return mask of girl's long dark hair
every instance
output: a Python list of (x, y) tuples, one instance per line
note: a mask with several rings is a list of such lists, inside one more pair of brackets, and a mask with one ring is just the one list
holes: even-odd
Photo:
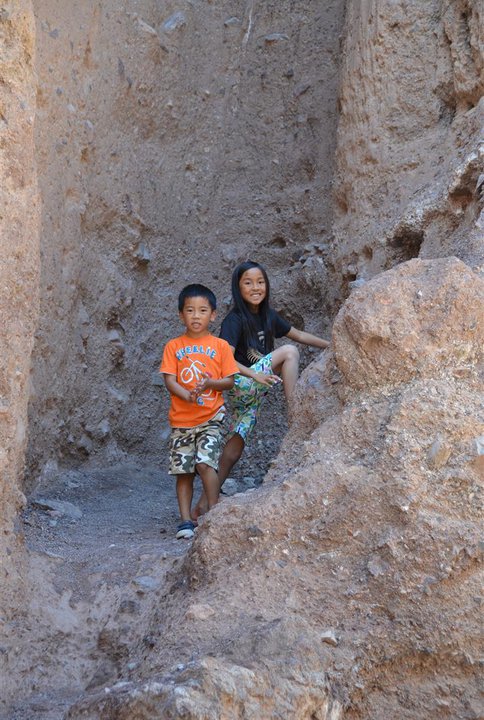
[(266, 285), (266, 294), (264, 299), (260, 305), (258, 314), (262, 322), (265, 340), (264, 354), (271, 352), (274, 347), (274, 332), (270, 317), (270, 306), (269, 302), (270, 294), (270, 285), (268, 276), (264, 267), (258, 263), (249, 260), (239, 264), (234, 270), (232, 276), (232, 294), (234, 306), (234, 310), (239, 314), (242, 320), (242, 327), (245, 341), (248, 347), (257, 348), (259, 342), (258, 337), (258, 330), (254, 319), (254, 315), (249, 309), (241, 294), (239, 285), (242, 275), (248, 270), (256, 268), (262, 272)]

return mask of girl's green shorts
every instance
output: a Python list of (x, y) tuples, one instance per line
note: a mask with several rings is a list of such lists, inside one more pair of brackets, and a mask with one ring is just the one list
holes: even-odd
[[(264, 399), (270, 388), (260, 384), (249, 378), (236, 373), (234, 386), (228, 393), (232, 412), (232, 416), (228, 431), (229, 436), (238, 433), (246, 443), (249, 436), (256, 424), (260, 407)], [(272, 353), (270, 353), (258, 360), (255, 364), (251, 365), (251, 369), (258, 373), (273, 374), (272, 363)]]

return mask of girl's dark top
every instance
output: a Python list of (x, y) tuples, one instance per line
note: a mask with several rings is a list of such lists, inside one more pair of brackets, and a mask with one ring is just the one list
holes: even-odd
[[(224, 319), (221, 326), (220, 333), (220, 337), (227, 341), (227, 343), (235, 348), (234, 356), (236, 361), (249, 368), (256, 361), (248, 355), (248, 351), (252, 349), (263, 355), (267, 354), (272, 349), (266, 347), (266, 340), (261, 318), (258, 314), (254, 314), (254, 318), (258, 334), (257, 343), (247, 344), (243, 334), (243, 328), (241, 315), (233, 308)], [(277, 338), (285, 336), (291, 330), (291, 325), (274, 310), (270, 308), (270, 320), (273, 332), (273, 336)]]

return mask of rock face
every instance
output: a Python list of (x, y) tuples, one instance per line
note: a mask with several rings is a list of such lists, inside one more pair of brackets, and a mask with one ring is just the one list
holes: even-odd
[(29, 391), (30, 358), (34, 333), (38, 320), (39, 230), (38, 198), (33, 137), (35, 105), (33, 22), (30, 2), (3, 2), (0, 12), (0, 170), (0, 304), (0, 505), (2, 509), (0, 521), (0, 625), (13, 611), (21, 609), (23, 581), (21, 547), (12, 527), (24, 499), (19, 490), (19, 480), (23, 467), (27, 428), (27, 406)]
[[(117, 684), (71, 708), (68, 718), (186, 717), (195, 720), (223, 718), (379, 718), (478, 717), (479, 569), (479, 487), (482, 483), (483, 421), (479, 419), (478, 364), (483, 361), (484, 333), (483, 321), (484, 283), (456, 258), (431, 261), (413, 260), (371, 281), (343, 306), (334, 327), (334, 353), (328, 352), (306, 370), (298, 389), (299, 418), (261, 490), (224, 501), (203, 522), (194, 545), (152, 624), (152, 649), (138, 647), (138, 679), (120, 677)], [(380, 354), (371, 355), (375, 338), (381, 341), (380, 309), (383, 298), (390, 299), (399, 324), (392, 336), (392, 360), (379, 369)], [(434, 361), (435, 333), (446, 324), (453, 341), (442, 346), (438, 364)], [(409, 337), (421, 362), (408, 369)], [(448, 298), (448, 306), (423, 302), (428, 296)], [(419, 311), (409, 298), (422, 298)]]
[(337, 170), (335, 181), (334, 237), (327, 267), (336, 270), (343, 280), (342, 289), (345, 298), (350, 282), (364, 280), (403, 261), (416, 257), (440, 257), (455, 255), (476, 269), (484, 263), (484, 224), (482, 190), (484, 106), (482, 4), (473, 0), (416, 2), (384, 2), (348, 2), (340, 97), (341, 111), (338, 128)]
[[(420, 267), (422, 263), (410, 262), (381, 276), (372, 283), (371, 290), (356, 290), (345, 305), (345, 311), (335, 321), (333, 332), (335, 351), (338, 356), (338, 366), (350, 388), (370, 390), (375, 385), (409, 382), (414, 377), (424, 379), (446, 371), (450, 367), (478, 367), (482, 357), (482, 348), (475, 344), (475, 339), (482, 331), (483, 317), (482, 296), (475, 292), (473, 272), (467, 266), (447, 258), (438, 264), (443, 280), (438, 286), (433, 280), (434, 264), (423, 264), (420, 287), (415, 288), (415, 267)], [(430, 282), (425, 286), (426, 272)]]

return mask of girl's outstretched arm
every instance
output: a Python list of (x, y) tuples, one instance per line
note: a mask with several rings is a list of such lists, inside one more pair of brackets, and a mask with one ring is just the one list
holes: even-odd
[[(257, 373), (250, 368), (243, 365), (236, 360), (236, 363), (239, 369), (239, 373), (244, 376), (250, 378), (263, 385), (270, 387), (281, 382), (281, 378), (274, 374)], [(235, 347), (230, 345), (232, 352), (235, 353)]]
[(323, 349), (330, 347), (330, 342), (324, 339), (307, 332), (299, 330), (293, 327), (289, 331), (286, 336), (291, 339), (302, 344), (303, 344)]

